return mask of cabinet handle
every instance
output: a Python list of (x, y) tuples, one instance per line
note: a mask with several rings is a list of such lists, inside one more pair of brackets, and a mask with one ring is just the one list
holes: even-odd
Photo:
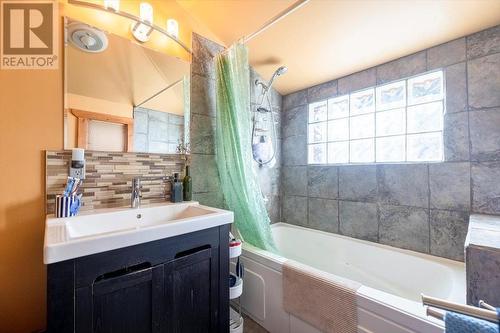
[(149, 281), (152, 279), (152, 267), (148, 262), (147, 266), (144, 264), (137, 265), (124, 269), (103, 275), (94, 281), (92, 287), (94, 295), (100, 295), (112, 292), (119, 289), (128, 287)]
[(196, 254), (196, 253), (204, 251), (209, 250), (211, 249), (210, 245), (204, 245), (195, 248), (180, 252), (179, 252), (175, 255), (175, 259), (180, 259), (180, 258)]
[(175, 257), (174, 263), (175, 267), (181, 267), (187, 265), (191, 265), (194, 263), (208, 259), (212, 256), (212, 248), (208, 245), (204, 245), (206, 246), (201, 246), (187, 251), (179, 252)]

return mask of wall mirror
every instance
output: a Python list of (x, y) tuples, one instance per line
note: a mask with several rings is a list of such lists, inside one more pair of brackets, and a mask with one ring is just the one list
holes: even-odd
[(185, 153), (189, 146), (189, 80), (190, 64), (184, 60), (146, 48), (128, 39), (111, 34), (81, 22), (66, 18), (65, 23), (66, 38), (65, 45), (64, 140), (65, 149), (78, 148), (101, 151), (164, 153)]

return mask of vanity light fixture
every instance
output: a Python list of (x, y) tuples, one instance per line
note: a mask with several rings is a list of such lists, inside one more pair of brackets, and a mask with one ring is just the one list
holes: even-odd
[(120, 0), (104, 0), (104, 6), (106, 9), (110, 9), (116, 12), (119, 11), (120, 5)]
[(179, 27), (178, 22), (174, 19), (168, 19), (167, 22), (167, 31), (168, 33), (176, 38), (180, 37), (179, 36)]
[(153, 22), (153, 7), (149, 3), (143, 2), (140, 5), (140, 17), (141, 21), (137, 21), (136, 23), (132, 23), (132, 33), (135, 38), (139, 41), (144, 43), (148, 41), (151, 33), (154, 30), (151, 26)]
[[(167, 21), (167, 27), (168, 31), (164, 28), (156, 25), (153, 22), (153, 7), (148, 3), (144, 2), (140, 4), (140, 17), (128, 13), (120, 10), (120, 0), (105, 0), (100, 4), (95, 2), (79, 0), (68, 0), (68, 4), (95, 9), (118, 15), (134, 21), (132, 25), (132, 32), (135, 38), (141, 42), (145, 42), (149, 40), (149, 37), (152, 31), (155, 30), (166, 36), (175, 42), (190, 54), (192, 53), (191, 49), (180, 40), (178, 38), (178, 33), (179, 29), (177, 21), (171, 19)], [(171, 20), (176, 23), (168, 23)], [(172, 25), (172, 28), (168, 28), (170, 24)]]

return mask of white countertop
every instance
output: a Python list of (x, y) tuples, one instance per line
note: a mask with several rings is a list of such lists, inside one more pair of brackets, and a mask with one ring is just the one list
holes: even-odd
[(164, 203), (145, 206), (138, 208), (101, 209), (82, 213), (76, 217), (56, 218), (52, 215), (47, 215), (46, 220), (44, 247), (44, 263), (49, 264), (84, 256), (116, 249), (180, 235), (231, 223), (234, 219), (233, 212), (201, 205), (195, 201), (177, 203)]

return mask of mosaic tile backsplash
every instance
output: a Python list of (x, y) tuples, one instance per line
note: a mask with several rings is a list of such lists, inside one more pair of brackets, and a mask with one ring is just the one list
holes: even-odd
[[(83, 187), (83, 199), (82, 211), (101, 208), (127, 207), (130, 203), (131, 182), (133, 178), (138, 176), (147, 177), (157, 177), (171, 175), (175, 172), (180, 172), (182, 178), (186, 163), (186, 157), (182, 155), (166, 154), (134, 153), (96, 152), (87, 151), (85, 155), (86, 163), (86, 177)], [(55, 196), (62, 193), (66, 184), (71, 156), (71, 151), (46, 151), (46, 214), (53, 214), (55, 206)], [(169, 200), (170, 194), (170, 184), (160, 180), (156, 181), (142, 181), (142, 204), (148, 204)]]

